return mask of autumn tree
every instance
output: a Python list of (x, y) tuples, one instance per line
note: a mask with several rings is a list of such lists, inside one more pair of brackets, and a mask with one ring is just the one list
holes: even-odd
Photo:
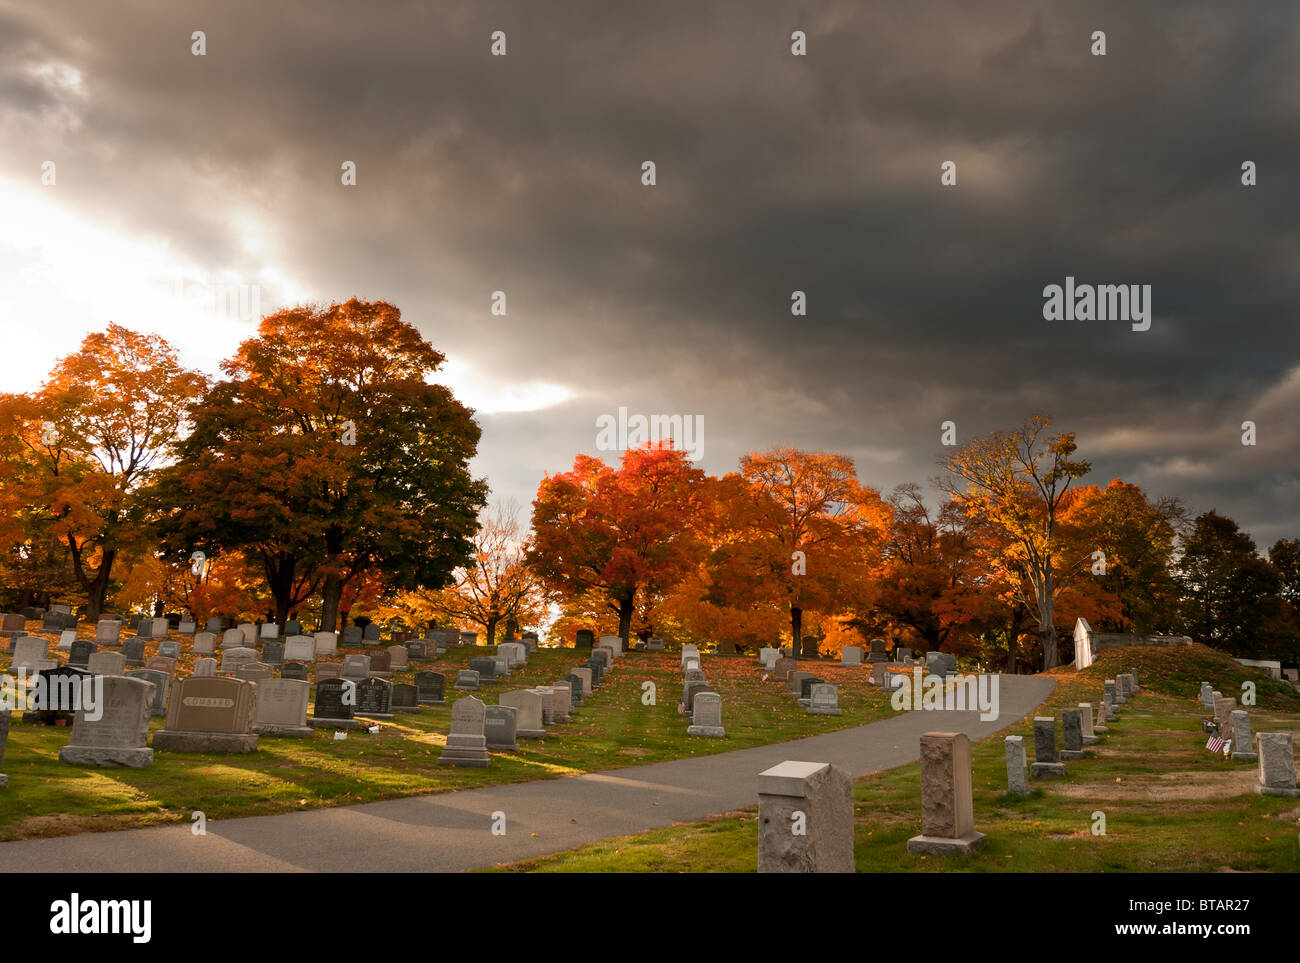
[(529, 565), (551, 592), (580, 595), (596, 590), (618, 618), (618, 633), (626, 646), (636, 605), (641, 596), (668, 591), (686, 572), (701, 548), (696, 525), (709, 506), (704, 472), (691, 466), (687, 453), (664, 443), (626, 450), (617, 469), (594, 457), (578, 455), (571, 471), (543, 478), (533, 505), (533, 539), (528, 553)]
[(876, 491), (859, 483), (852, 460), (846, 456), (779, 447), (764, 453), (750, 453), (741, 459), (740, 474), (723, 479), (721, 509), (726, 514), (731, 535), (710, 553), (716, 602), (727, 605), (776, 604), (786, 611), (796, 654), (802, 642), (804, 611), (811, 609), (826, 614), (838, 613), (860, 597), (878, 557), (890, 513)]
[(105, 331), (88, 334), (78, 351), (60, 360), (40, 389), (32, 394), (0, 396), (0, 420), (8, 437), (6, 467), (0, 474), (1, 499), (16, 516), (25, 541), (39, 550), (44, 535), (53, 535), (67, 548), (73, 574), (87, 600), (88, 618), (97, 619), (104, 605), (119, 554), (144, 537), (142, 493), (152, 475), (170, 458), (185, 429), (187, 408), (207, 384), (202, 374), (182, 368), (174, 350), (163, 338), (110, 324)]
[(228, 378), (215, 385), (194, 409), (194, 430), (182, 450), (183, 457), (158, 490), (161, 529), (175, 552), (239, 550), (261, 561), (280, 621), (319, 589), (322, 597), (321, 627), (334, 631), (348, 584), (376, 571), (393, 587), (440, 586), (466, 561), (487, 486), (468, 472), (481, 432), (470, 411), (433, 378), (445, 359), (389, 303), (353, 300), (324, 307), (296, 307), (263, 318), (256, 337), (245, 341), (222, 367)]
[(969, 513), (980, 516), (1007, 536), (1003, 560), (1009, 570), (1020, 575), (1026, 588), (1024, 602), (1036, 619), (1042, 643), (1045, 669), (1055, 668), (1059, 661), (1054, 612), (1055, 601), (1068, 580), (1084, 569), (1084, 561), (1073, 552), (1064, 552), (1059, 528), (1060, 514), (1072, 482), (1089, 472), (1089, 463), (1075, 458), (1076, 446), (1074, 433), (1046, 434), (1051, 419), (1034, 414), (1015, 430), (994, 432), (956, 449), (940, 464), (952, 474), (942, 482), (944, 489)]

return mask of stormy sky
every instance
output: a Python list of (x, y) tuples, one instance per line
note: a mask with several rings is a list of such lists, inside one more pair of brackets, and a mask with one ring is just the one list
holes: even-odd
[[(1300, 342), (1296, 314), (1300, 272), (1300, 11), (1294, 3), (788, 2), (404, 2), (0, 3), (0, 390), (31, 389), (82, 336), (110, 320), (170, 338), (188, 364), (210, 371), (255, 329), (257, 318), (203, 307), (213, 285), (246, 285), (263, 313), (306, 300), (389, 299), (448, 357), (447, 381), (477, 412), (484, 434), (475, 468), (499, 496), (529, 503), (541, 477), (596, 449), (596, 418), (619, 411), (703, 417), (702, 468), (722, 474), (747, 451), (785, 444), (853, 455), (863, 481), (882, 490), (935, 475), (942, 421), (956, 422), (958, 442), (1048, 411), (1059, 429), (1074, 431), (1099, 485), (1116, 476), (1238, 519), (1262, 546), (1300, 534)], [(1070, 276), (1079, 283), (1152, 285), (1152, 323), (1043, 320), (1043, 289)], [(794, 290), (807, 292), (807, 316), (791, 316)], [(339, 183), (342, 162), (356, 162), (356, 187)], [(1258, 445), (1241, 445), (1244, 420), (1256, 422)], [(791, 55), (793, 31), (807, 34), (807, 56)], [(940, 184), (942, 162), (956, 163), (956, 187)], [(506, 33), (506, 56), (491, 56), (492, 32)], [(489, 313), (496, 290), (507, 293), (506, 316)], [(1256, 163), (1258, 186), (1242, 185), (1243, 162)], [(642, 185), (642, 162), (655, 162), (657, 184)], [(193, 31), (205, 32), (206, 55), (192, 55)], [(1096, 30), (1105, 31), (1106, 56), (1091, 54)]]

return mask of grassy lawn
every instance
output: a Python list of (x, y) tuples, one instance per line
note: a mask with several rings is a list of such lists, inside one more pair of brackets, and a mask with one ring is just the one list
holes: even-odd
[[(412, 682), (412, 672), (426, 668), (448, 675), (447, 705), (381, 722), (378, 734), (355, 730), (342, 742), (323, 729), (310, 739), (262, 736), (256, 753), (226, 756), (156, 751), (153, 767), (89, 769), (58, 762), (58, 750), (69, 741), (70, 729), (12, 723), (3, 769), (9, 776), (8, 790), (0, 791), (0, 840), (122, 829), (189, 820), (195, 810), (217, 819), (350, 804), (501, 783), (551, 778), (719, 752), (813, 735), (882, 718), (891, 712), (885, 697), (867, 682), (868, 670), (818, 663), (820, 677), (839, 684), (843, 716), (808, 716), (775, 682), (762, 682), (763, 668), (753, 656), (705, 656), (704, 667), (712, 686), (722, 695), (726, 740), (686, 737), (686, 719), (676, 711), (683, 683), (677, 653), (630, 653), (618, 661), (601, 688), (568, 723), (551, 728), (545, 741), (519, 740), (519, 755), (494, 753), (490, 769), (443, 768), (435, 765), (449, 727), (450, 703), (464, 694), (451, 688), (457, 670), (488, 649), (458, 649), (392, 677), (392, 681)], [(542, 649), (502, 682), (481, 688), (476, 696), (492, 705), (501, 691), (552, 683), (581, 661), (573, 649)], [(176, 674), (189, 675), (194, 661), (186, 638), (183, 647)], [(657, 705), (642, 705), (642, 682), (656, 683)], [(156, 654), (157, 641), (146, 644), (146, 659)], [(0, 668), (7, 669), (12, 657), (0, 655)]]
[[(1087, 760), (1068, 762), (1068, 779), (1036, 781), (1030, 797), (1006, 798), (1003, 735), (1023, 734), (1032, 762), (1032, 724), (1029, 719), (972, 747), (975, 827), (989, 837), (982, 851), (967, 857), (914, 856), (906, 851), (906, 840), (920, 832), (920, 775), (917, 763), (866, 776), (855, 784), (856, 862), (858, 872), (1145, 872), (1300, 871), (1300, 800), (1256, 795), (1253, 789), (1258, 764), (1231, 761), (1205, 751), (1197, 693), (1202, 679), (1241, 702), (1241, 682), (1252, 679), (1258, 686), (1258, 705), (1251, 710), (1253, 731), (1294, 731), (1300, 737), (1300, 696), (1293, 688), (1269, 681), (1218, 653), (1198, 646), (1191, 650), (1126, 650), (1104, 653), (1098, 663), (1080, 674), (1067, 669), (1054, 673), (1061, 685), (1036, 715), (1054, 714), (1085, 700), (1099, 706), (1103, 680), (1136, 665), (1143, 688)], [(757, 863), (757, 806), (698, 822), (606, 841), (504, 868), (513, 872), (754, 872)], [(1105, 835), (1092, 834), (1094, 812), (1105, 814)]]

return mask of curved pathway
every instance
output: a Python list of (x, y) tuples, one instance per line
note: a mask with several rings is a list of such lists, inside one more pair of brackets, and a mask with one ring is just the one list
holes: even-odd
[[(786, 759), (834, 763), (856, 777), (918, 760), (920, 734), (929, 731), (960, 731), (977, 740), (1022, 720), (1046, 699), (1057, 683), (1044, 677), (1001, 676), (999, 718), (984, 723), (977, 712), (908, 712), (866, 725), (772, 745), (586, 775), (449, 792), (351, 806), (208, 822), (206, 836), (193, 836), (189, 824), (0, 843), (0, 872), (452, 872), (486, 867), (561, 851), (587, 843), (698, 819), (757, 804), (756, 775), (761, 771)], [(506, 813), (506, 835), (491, 834), (495, 812)]]

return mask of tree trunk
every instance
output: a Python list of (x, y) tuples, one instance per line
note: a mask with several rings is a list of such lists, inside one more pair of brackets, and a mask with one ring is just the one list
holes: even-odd
[(338, 618), (343, 588), (342, 581), (337, 573), (332, 572), (326, 575), (322, 591), (322, 603), (321, 630), (328, 632), (337, 632)]
[(485, 631), (487, 638), (487, 643), (490, 647), (496, 645), (495, 637), (499, 620), (499, 616), (490, 616), (487, 620), (485, 627)]
[(627, 651), (630, 633), (630, 625), (634, 608), (635, 589), (627, 592), (624, 598), (620, 599), (618, 608), (619, 620), (618, 632), (622, 642), (623, 649)]
[(797, 661), (799, 657), (802, 644), (802, 609), (792, 603), (790, 607), (791, 625), (793, 638), (792, 653), (792, 658)]
[(1047, 621), (1040, 629), (1042, 639), (1044, 655), (1044, 671), (1052, 669), (1058, 666), (1058, 659), (1056, 633), (1055, 627), (1049, 613)]
[(519, 624), (515, 615), (511, 615), (507, 618), (505, 631), (508, 640), (516, 637), (519, 631)]

